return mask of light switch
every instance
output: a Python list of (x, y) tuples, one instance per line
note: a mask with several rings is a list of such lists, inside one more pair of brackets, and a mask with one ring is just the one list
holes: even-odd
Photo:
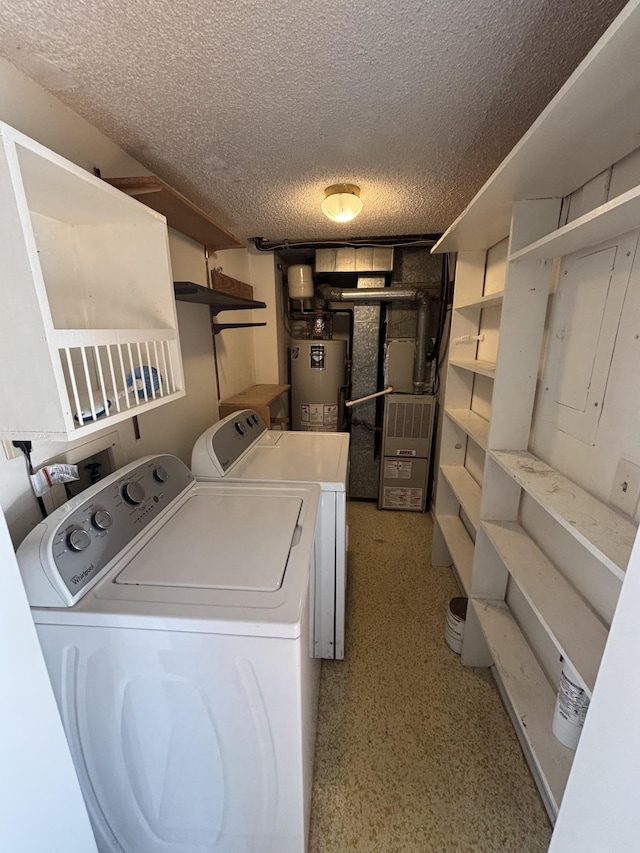
[(610, 500), (610, 504), (623, 512), (629, 516), (633, 517), (636, 510), (640, 493), (640, 466), (637, 465), (625, 459), (621, 459), (617, 468), (611, 492)]

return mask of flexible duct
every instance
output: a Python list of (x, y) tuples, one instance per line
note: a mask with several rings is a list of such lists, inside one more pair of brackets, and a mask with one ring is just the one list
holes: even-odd
[(418, 312), (413, 377), (413, 394), (420, 395), (425, 393), (427, 365), (427, 356), (426, 349), (429, 324), (429, 313), (431, 298), (422, 288), (413, 287), (405, 288), (384, 288), (380, 289), (356, 288), (342, 288), (327, 284), (322, 284), (316, 288), (316, 306), (320, 309), (325, 309), (329, 302), (345, 301), (358, 303), (375, 302), (418, 302)]

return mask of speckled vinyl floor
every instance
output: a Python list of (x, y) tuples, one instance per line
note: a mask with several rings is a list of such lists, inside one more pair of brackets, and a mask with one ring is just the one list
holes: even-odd
[(489, 671), (465, 668), (443, 641), (448, 601), (459, 593), (449, 569), (429, 567), (432, 522), (428, 515), (399, 512), (379, 512), (373, 504), (352, 502), (349, 509), (350, 538), (346, 660), (323, 662), (309, 853), (523, 853), (546, 852), (552, 830)]

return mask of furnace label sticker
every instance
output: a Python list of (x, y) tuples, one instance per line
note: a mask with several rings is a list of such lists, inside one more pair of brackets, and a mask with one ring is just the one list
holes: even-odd
[(422, 503), (423, 489), (392, 487), (385, 487), (383, 502), (385, 508), (393, 508), (422, 509)]
[(412, 472), (412, 462), (408, 460), (385, 459), (384, 464), (384, 479), (410, 479)]

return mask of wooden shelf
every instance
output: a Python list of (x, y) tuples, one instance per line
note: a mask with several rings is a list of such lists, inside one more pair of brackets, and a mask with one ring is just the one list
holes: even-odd
[(212, 251), (233, 248), (242, 248), (245, 244), (216, 223), (206, 214), (185, 197), (173, 189), (155, 176), (143, 176), (139, 177), (120, 177), (105, 179), (108, 183), (166, 217), (167, 225), (184, 234)]
[(463, 409), (445, 409), (445, 413), (449, 419), (461, 429), (477, 444), (486, 451), (487, 446), (489, 426), (489, 422), (471, 410)]
[(473, 526), (476, 532), (478, 528), (480, 512), (481, 488), (476, 482), (466, 468), (462, 466), (450, 466), (444, 465), (439, 468)]
[(568, 660), (580, 677), (590, 697), (594, 686), (608, 634), (607, 629), (577, 592), (558, 571), (519, 524), (513, 523), (482, 521), (481, 525), (492, 545), (544, 628), (560, 654)]
[(494, 661), (499, 686), (507, 709), (532, 771), (538, 782), (550, 815), (554, 819), (557, 814), (571, 767), (574, 753), (556, 739), (551, 728), (556, 695), (505, 603), (501, 602), (472, 600), (473, 606)]
[[(247, 299), (227, 293), (220, 292), (191, 282), (174, 281), (174, 293), (177, 300), (209, 305), (216, 316), (220, 311), (265, 308), (267, 303), (259, 301)], [(266, 325), (262, 323), (248, 325)]]
[(495, 371), (496, 367), (495, 363), (487, 361), (475, 359), (476, 360), (468, 360), (449, 358), (449, 364), (455, 367), (491, 378), (495, 378)]
[(536, 457), (524, 451), (491, 451), (491, 457), (537, 502), (563, 527), (619, 579), (623, 579), (637, 530), (636, 525), (621, 516)]
[(247, 409), (253, 409), (264, 421), (269, 430), (273, 421), (271, 406), (285, 393), (292, 387), (287, 384), (257, 384), (227, 399), (220, 401), (219, 406), (219, 413), (221, 418), (240, 410)]
[(454, 310), (460, 310), (462, 311), (474, 309), (484, 309), (498, 306), (502, 304), (504, 293), (504, 291), (500, 291), (495, 293), (489, 294), (478, 299), (461, 305), (454, 305)]
[(468, 597), (470, 593), (474, 548), (474, 544), (458, 515), (436, 515), (436, 522), (440, 529), (452, 559), (455, 573), (460, 587), (464, 593)]
[(596, 245), (630, 230), (630, 222), (634, 222), (636, 227), (640, 226), (640, 187), (636, 187), (631, 190), (598, 207), (563, 227), (512, 254), (509, 261), (528, 260), (547, 260), (571, 254), (585, 248)]

